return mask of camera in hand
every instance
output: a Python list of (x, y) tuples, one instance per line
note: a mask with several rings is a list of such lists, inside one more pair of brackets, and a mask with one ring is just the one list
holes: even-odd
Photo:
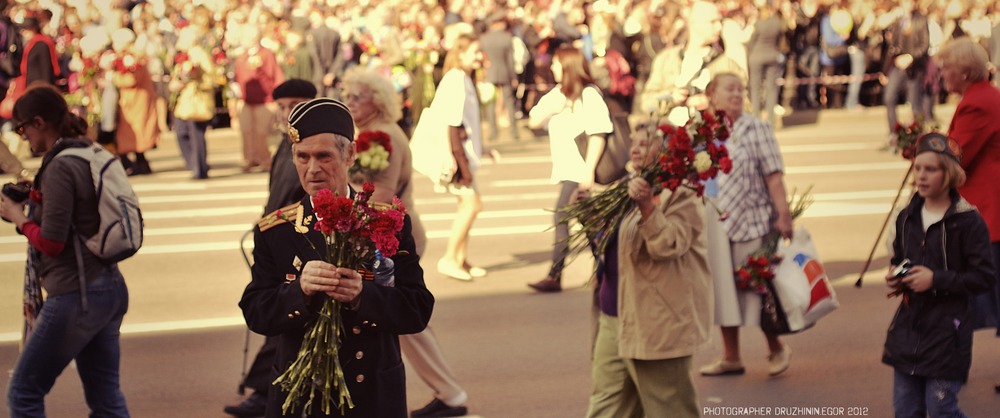
[(913, 266), (909, 259), (904, 259), (900, 264), (896, 266), (892, 273), (895, 278), (901, 279), (907, 276)]
[(23, 184), (7, 183), (3, 185), (2, 192), (7, 198), (16, 203), (23, 203), (30, 197), (30, 190), (29, 186)]

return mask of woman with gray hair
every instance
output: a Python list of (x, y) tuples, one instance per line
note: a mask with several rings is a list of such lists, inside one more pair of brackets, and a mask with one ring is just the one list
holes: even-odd
[(411, 181), (413, 169), (408, 137), (396, 122), (402, 118), (402, 108), (401, 99), (390, 81), (379, 73), (360, 67), (356, 67), (344, 75), (342, 96), (353, 116), (358, 136), (365, 131), (382, 131), (389, 135), (391, 148), (388, 159), (388, 166), (384, 169), (376, 172), (351, 170), (351, 181), (358, 190), (365, 181), (376, 185), (372, 199), (377, 202), (392, 203), (393, 196), (398, 196), (406, 207), (413, 223), (413, 233), (418, 254), (422, 254), (426, 246), (426, 238), (424, 229), (415, 210)]
[[(405, 206), (410, 217), (417, 255), (423, 255), (427, 242), (424, 228), (415, 209), (411, 182), (413, 170), (408, 138), (396, 122), (402, 118), (402, 107), (400, 98), (391, 82), (378, 72), (360, 67), (355, 67), (344, 75), (342, 96), (353, 117), (359, 139), (365, 132), (380, 131), (389, 135), (391, 150), (388, 157), (388, 164), (383, 170), (357, 170), (358, 162), (350, 171), (350, 180), (354, 188), (360, 190), (363, 183), (368, 182), (375, 185), (372, 201), (391, 203), (394, 196), (398, 196)], [(465, 415), (468, 411), (465, 405), (468, 397), (465, 391), (461, 388), (445, 360), (429, 324), (423, 332), (399, 336), (400, 348), (420, 378), (435, 391), (435, 399), (422, 409), (413, 412), (412, 417), (432, 416), (439, 417)]]
[[(1000, 125), (995, 121), (1000, 120), (1000, 90), (989, 83), (990, 66), (986, 50), (967, 36), (947, 41), (936, 55), (945, 89), (949, 92), (961, 95), (961, 100), (956, 109), (948, 130), (948, 136), (958, 142), (962, 149), (961, 164), (967, 175), (967, 182), (958, 189), (959, 193), (979, 210), (988, 227), (995, 266), (1000, 264), (1000, 194), (996, 193), (995, 179), (1000, 175)], [(1000, 290), (994, 285), (993, 290), (977, 295), (974, 325), (975, 329), (1000, 326)], [(995, 388), (1000, 393), (1000, 384)]]

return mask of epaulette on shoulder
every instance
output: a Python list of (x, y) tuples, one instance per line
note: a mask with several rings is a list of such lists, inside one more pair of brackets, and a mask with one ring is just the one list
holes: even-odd
[(290, 222), (295, 222), (300, 211), (296, 210), (301, 206), (301, 201), (293, 204), (283, 207), (263, 217), (257, 224), (261, 232), (263, 232), (275, 226)]
[(381, 202), (369, 201), (369, 206), (377, 210), (387, 210), (392, 208), (392, 205), (387, 203)]

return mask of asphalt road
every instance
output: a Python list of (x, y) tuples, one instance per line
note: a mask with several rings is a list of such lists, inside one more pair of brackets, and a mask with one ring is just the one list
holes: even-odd
[[(426, 282), (437, 298), (432, 325), (448, 359), (470, 397), (470, 412), (486, 417), (576, 417), (584, 415), (590, 388), (590, 344), (593, 331), (588, 260), (581, 258), (569, 266), (564, 279), (568, 289), (559, 295), (535, 295), (524, 285), (546, 274), (552, 241), (550, 208), (554, 205), (558, 187), (549, 184), (548, 146), (544, 140), (497, 143), (504, 158), (481, 168), (479, 181), (484, 197), (484, 210), (474, 228), (470, 251), (472, 261), (489, 269), (489, 276), (468, 284), (446, 279), (432, 268), (443, 250), (454, 207), (453, 197), (435, 194), (424, 178), (414, 182), (418, 208), (429, 233)], [(155, 175), (133, 178), (147, 221), (147, 238), (141, 253), (121, 265), (130, 289), (131, 306), (123, 330), (122, 386), (134, 418), (223, 417), (222, 406), (239, 399), (236, 390), (242, 365), (245, 333), (236, 303), (249, 276), (239, 248), (240, 237), (259, 216), (266, 194), (266, 174), (239, 174), (239, 143), (232, 131), (220, 130), (209, 133), (211, 180), (195, 183), (183, 169), (172, 137), (165, 137), (160, 149), (148, 153)], [(791, 370), (776, 378), (767, 378), (766, 346), (758, 330), (744, 329), (743, 354), (748, 374), (737, 377), (695, 379), (705, 416), (891, 416), (891, 369), (879, 363), (885, 330), (898, 301), (885, 299), (885, 289), (879, 283), (886, 264), (885, 247), (880, 245), (868, 285), (856, 290), (853, 285), (907, 166), (901, 158), (879, 150), (885, 139), (884, 108), (857, 113), (825, 111), (812, 121), (808, 114), (795, 115), (806, 124), (790, 123), (778, 133), (787, 168), (786, 185), (801, 190), (811, 185), (816, 202), (799, 223), (811, 231), (827, 271), (836, 286), (841, 307), (810, 330), (785, 338), (793, 350)], [(16, 362), (24, 243), (11, 227), (0, 227), (0, 359), (0, 367), (8, 371)], [(960, 395), (960, 404), (970, 417), (996, 417), (993, 384), (1000, 381), (999, 341), (988, 332), (978, 333), (970, 382)], [(88, 414), (79, 381), (71, 367), (61, 376), (46, 402), (50, 417), (80, 417)], [(408, 399), (412, 410), (431, 400), (432, 392), (412, 373), (408, 375)], [(711, 361), (722, 351), (718, 339), (694, 357), (696, 367)], [(253, 356), (262, 339), (252, 336), (249, 356)], [(0, 416), (6, 416), (6, 400), (1, 399)], [(940, 109), (939, 116), (950, 116), (951, 109)]]

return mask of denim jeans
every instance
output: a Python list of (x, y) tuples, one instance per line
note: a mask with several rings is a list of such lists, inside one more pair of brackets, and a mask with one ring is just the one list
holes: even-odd
[(207, 174), (209, 169), (207, 162), (207, 146), (205, 138), (205, 134), (209, 126), (210, 122), (199, 122), (175, 118), (173, 126), (176, 134), (178, 145), (185, 162), (186, 167), (193, 173), (193, 178), (200, 179), (207, 178)]
[(119, 384), (119, 371), (120, 361), (119, 330), (128, 306), (128, 292), (117, 266), (113, 264), (96, 277), (88, 278), (88, 310), (84, 312), (81, 306), (81, 295), (77, 292), (49, 297), (45, 302), (33, 331), (30, 335), (14, 369), (8, 392), (8, 404), (12, 418), (28, 418), (45, 417), (44, 398), (69, 362), (75, 359), (87, 403), (91, 411), (90, 417), (130, 417)]
[(862, 78), (865, 74), (865, 54), (863, 50), (857, 47), (853, 46), (848, 49), (851, 69), (850, 73), (851, 79), (848, 85), (845, 107), (849, 109), (859, 106), (860, 102), (860, 92), (862, 84)]
[(965, 418), (966, 416), (958, 407), (957, 395), (962, 386), (962, 382), (914, 376), (895, 370), (894, 374), (893, 403), (896, 418), (924, 418), (928, 416), (932, 418)]

